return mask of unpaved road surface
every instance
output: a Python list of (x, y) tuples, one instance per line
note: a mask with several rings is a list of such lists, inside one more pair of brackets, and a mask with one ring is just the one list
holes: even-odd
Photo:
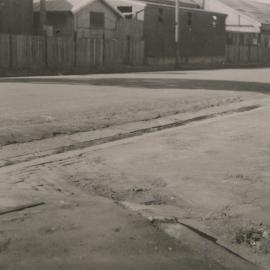
[[(270, 262), (270, 247), (269, 170), (270, 151), (269, 136), (270, 101), (268, 95), (268, 69), (257, 70), (209, 71), (81, 76), (46, 78), (9, 79), (2, 82), (0, 88), (1, 100), (0, 129), (2, 144), (0, 158), (19, 155), (32, 154), (31, 160), (5, 164), (0, 169), (0, 269), (20, 269), (24, 270), (47, 269), (222, 269), (258, 269), (260, 265), (269, 270)], [(117, 133), (154, 125), (163, 125), (174, 119), (187, 119), (196, 116), (198, 120), (164, 130), (154, 129), (149, 133), (142, 133), (138, 136), (124, 137), (114, 141), (72, 148), (78, 141), (74, 136), (80, 131), (80, 143), (88, 142), (90, 137), (95, 139)], [(63, 138), (71, 148), (41, 156), (37, 149), (47, 150), (50, 143), (52, 148), (62, 146)], [(40, 203), (44, 204), (21, 210), (26, 205)], [(110, 127), (102, 129), (105, 119)], [(199, 117), (208, 114), (213, 117)], [(91, 129), (98, 129), (93, 135)], [(257, 80), (261, 73), (262, 81)]]
[[(197, 112), (203, 109), (236, 103), (247, 100), (261, 99), (268, 94), (269, 84), (256, 81), (256, 76), (248, 74), (236, 77), (233, 70), (229, 72), (232, 78), (225, 81), (220, 79), (220, 71), (205, 71), (200, 73), (196, 71), (188, 72), (121, 74), (111, 75), (50, 77), (46, 78), (16, 78), (0, 80), (0, 146), (43, 139), (53, 137), (58, 135), (76, 133), (84, 131), (90, 131), (117, 125), (161, 118), (165, 116), (191, 112)], [(246, 78), (250, 79), (250, 77), (254, 78), (254, 82), (245, 82)], [(226, 78), (228, 71), (223, 71), (225, 79)]]

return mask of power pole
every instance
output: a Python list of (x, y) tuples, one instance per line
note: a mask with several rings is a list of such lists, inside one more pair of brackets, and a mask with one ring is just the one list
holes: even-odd
[(46, 0), (40, 0), (40, 30), (41, 34), (44, 34), (44, 32), (46, 29), (47, 19), (46, 4)]
[(180, 52), (179, 35), (179, 0), (175, 0), (175, 36), (176, 52), (176, 61), (175, 65), (176, 63), (176, 68), (180, 67), (179, 66), (180, 60), (179, 50)]
[(40, 34), (43, 35), (44, 39), (44, 64), (47, 69), (48, 66), (48, 45), (47, 28), (47, 17), (46, 4), (46, 0), (40, 0)]
[(201, 9), (205, 9), (205, 3), (206, 5), (205, 1), (206, 0), (202, 0)]

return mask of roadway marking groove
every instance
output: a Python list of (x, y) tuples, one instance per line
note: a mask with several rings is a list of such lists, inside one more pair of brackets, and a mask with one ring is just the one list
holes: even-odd
[(14, 159), (9, 159), (4, 163), (0, 165), (0, 169), (1, 168), (29, 161), (40, 158), (51, 156), (56, 154), (60, 154), (66, 152), (91, 147), (121, 140), (134, 137), (141, 136), (146, 134), (153, 133), (160, 131), (174, 128), (187, 125), (192, 123), (210, 119), (220, 116), (228, 115), (236, 113), (241, 113), (251, 111), (257, 109), (261, 107), (261, 105), (251, 105), (249, 106), (245, 106), (235, 109), (210, 114), (206, 114), (184, 120), (178, 121), (171, 123), (140, 129), (134, 131), (123, 133), (118, 133), (114, 135), (100, 138), (87, 141), (80, 142), (65, 146), (58, 147), (49, 152), (44, 153), (40, 153), (38, 156), (34, 154), (32, 155), (27, 154), (25, 159), (16, 160), (16, 156)]

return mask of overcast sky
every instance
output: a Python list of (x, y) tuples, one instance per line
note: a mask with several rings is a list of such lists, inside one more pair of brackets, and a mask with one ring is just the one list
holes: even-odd
[[(266, 3), (270, 4), (270, 0), (252, 0), (254, 1)], [(40, 0), (34, 0), (34, 2), (38, 2)], [(234, 0), (236, 1), (238, 0)]]

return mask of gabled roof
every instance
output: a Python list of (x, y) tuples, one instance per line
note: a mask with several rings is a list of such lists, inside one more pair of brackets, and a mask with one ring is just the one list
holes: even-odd
[[(47, 12), (70, 12), (74, 14), (80, 11), (80, 10), (96, 1), (99, 1), (103, 3), (119, 16), (122, 17), (121, 13), (117, 10), (111, 5), (109, 0), (46, 0), (46, 8)], [(35, 12), (39, 12), (40, 8), (40, 2), (38, 2), (40, 1), (34, 2), (34, 10)]]
[[(136, 0), (139, 1), (143, 1), (143, 2), (151, 4), (151, 3), (170, 6), (175, 6), (175, 0)], [(194, 0), (179, 0), (179, 6), (182, 7), (196, 8), (200, 8), (200, 5)]]
[(108, 0), (113, 7), (117, 9), (117, 7), (122, 6), (131, 6), (136, 9), (137, 7), (137, 9), (141, 9), (141, 10), (145, 8), (146, 4), (142, 1), (136, 0)]
[(251, 18), (262, 24), (270, 24), (270, 4), (260, 3), (262, 2), (256, 2), (249, 0), (218, 0), (221, 2), (226, 5)]

